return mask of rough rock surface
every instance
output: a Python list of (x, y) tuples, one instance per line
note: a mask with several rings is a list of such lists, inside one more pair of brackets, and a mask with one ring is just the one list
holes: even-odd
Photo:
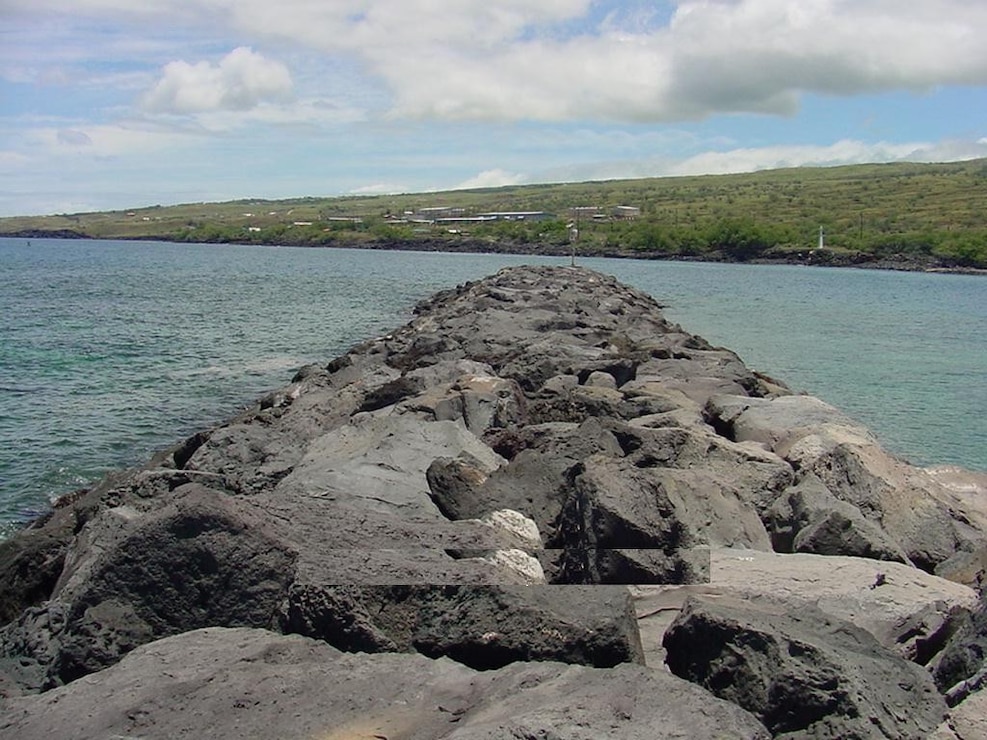
[(766, 740), (771, 736), (752, 716), (728, 702), (717, 700), (696, 686), (663, 672), (627, 663), (607, 670), (553, 663), (519, 663), (494, 671), (478, 672), (449, 660), (402, 654), (378, 655), (344, 654), (319, 641), (297, 636), (282, 636), (262, 630), (210, 628), (167, 638), (135, 650), (113, 668), (45, 694), (8, 701), (0, 718), (0, 736), (6, 740), (99, 739), (114, 737), (172, 738), (185, 736), (237, 740), (259, 738), (362, 740), (401, 738), (408, 740), (499, 740), (503, 738), (554, 738), (576, 740), (617, 737), (628, 740), (698, 737)]
[(550, 586), (552, 587), (401, 586), (381, 587), (347, 586), (292, 591), (279, 624), (284, 632), (316, 637), (347, 650), (373, 652), (381, 650), (416, 651), (432, 657), (447, 656), (478, 669), (498, 668), (511, 662), (529, 660), (560, 660), (606, 668), (624, 662), (643, 662), (643, 654), (629, 592), (618, 587)]
[(722, 698), (731, 700), (759, 717), (775, 737), (854, 738), (882, 737), (886, 738), (925, 737), (937, 728), (945, 716), (946, 703), (936, 690), (928, 673), (882, 647), (870, 633), (809, 606), (791, 610), (774, 602), (704, 597), (691, 598), (663, 639), (671, 672), (703, 685)]
[[(983, 546), (983, 532), (970, 530), (942, 501), (948, 495), (932, 475), (895, 458), (881, 448), (871, 433), (834, 408), (813, 397), (795, 396), (761, 399), (722, 395), (711, 398), (706, 408), (707, 420), (734, 441), (753, 441), (765, 446), (792, 464), (800, 480), (812, 475), (837, 501), (850, 505), (831, 509), (850, 524), (860, 516), (876, 524), (891, 541), (874, 550), (886, 560), (884, 549), (893, 542), (916, 565), (930, 571), (945, 564), (964, 550), (972, 550)], [(861, 543), (864, 553), (871, 549), (870, 543)], [(805, 526), (813, 526), (814, 517), (808, 517)]]
[(974, 589), (929, 574), (904, 564), (883, 562), (855, 557), (768, 553), (737, 549), (712, 549), (710, 553), (709, 578), (707, 584), (683, 586), (636, 586), (633, 590), (643, 645), (649, 665), (664, 661), (664, 651), (660, 644), (665, 632), (690, 595), (728, 596), (748, 600), (774, 600), (795, 610), (811, 604), (832, 618), (848, 621), (870, 632), (883, 645), (909, 660), (927, 665), (966, 624), (968, 614), (977, 608), (978, 598)]
[[(901, 671), (936, 671), (941, 691), (962, 672), (962, 690), (949, 696), (956, 710), (976, 698), (984, 672), (976, 619), (961, 631), (987, 564), (987, 477), (956, 469), (919, 470), (883, 451), (868, 431), (816, 398), (792, 395), (782, 384), (747, 368), (738, 357), (666, 321), (656, 300), (587, 269), (524, 266), (439, 293), (417, 305), (412, 321), (323, 365), (310, 365), (234, 419), (189, 437), (139, 469), (116, 472), (94, 487), (62, 498), (52, 511), (0, 546), (0, 700), (19, 711), (7, 734), (48, 726), (42, 714), (73, 695), (101, 707), (118, 678), (143, 665), (140, 685), (169, 699), (135, 708), (105, 701), (112, 732), (139, 734), (143, 716), (161, 728), (201, 730), (206, 714), (167, 718), (168, 706), (186, 688), (204, 701), (228, 701), (196, 677), (176, 689), (154, 671), (156, 646), (199, 645), (246, 694), (271, 690), (248, 674), (267, 658), (241, 658), (225, 629), (254, 628), (298, 635), (293, 643), (263, 631), (273, 656), (299, 651), (332, 664), (335, 682), (364, 681), (381, 692), (347, 700), (346, 722), (423, 694), (422, 682), (388, 683), (383, 666), (414, 666), (420, 675), (482, 688), (499, 701), (475, 702), (471, 721), (407, 726), (406, 737), (601, 737), (611, 721), (621, 737), (719, 736), (710, 724), (681, 724), (661, 706), (646, 708), (648, 693), (705, 698), (713, 718), (725, 706), (709, 692), (661, 675), (661, 636), (691, 595), (730, 597), (742, 622), (746, 602), (763, 600), (764, 591), (818, 632), (838, 620)], [(845, 717), (857, 710), (905, 733), (938, 726), (942, 709), (917, 678), (910, 690), (890, 688), (893, 720), (874, 708), (870, 693), (846, 699), (834, 683), (762, 658), (768, 682), (796, 695), (808, 685), (815, 707), (832, 707), (839, 719), (816, 718), (805, 727), (849, 726)], [(247, 698), (210, 735), (241, 736), (247, 723), (274, 721)], [(277, 710), (296, 718), (322, 717), (307, 687), (297, 685)], [(818, 649), (834, 672), (856, 648), (831, 640)], [(739, 708), (723, 726), (755, 738), (763, 729)], [(781, 733), (803, 732), (762, 703), (749, 706)], [(327, 737), (374, 736), (373, 727), (310, 726)], [(758, 633), (765, 645), (795, 644), (784, 623)], [(748, 706), (738, 689), (717, 685), (716, 692)], [(611, 705), (593, 692), (632, 699)], [(95, 710), (91, 733), (104, 727)]]
[(948, 719), (933, 733), (929, 736), (929, 740), (976, 740), (987, 737), (987, 693), (981, 692), (972, 696), (957, 707), (953, 708)]
[(956, 632), (955, 636), (939, 657), (935, 666), (935, 680), (940, 689), (945, 692), (951, 703), (959, 703), (971, 693), (987, 686), (987, 601), (982, 597), (980, 602)]

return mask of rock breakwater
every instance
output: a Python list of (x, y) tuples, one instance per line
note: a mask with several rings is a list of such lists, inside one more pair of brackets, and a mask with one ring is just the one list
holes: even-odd
[(267, 737), (398, 738), (949, 737), (968, 717), (984, 682), (985, 607), (979, 592), (987, 543), (987, 480), (966, 471), (922, 471), (886, 453), (873, 435), (837, 410), (746, 367), (738, 357), (666, 321), (656, 300), (598, 273), (578, 268), (522, 267), (440, 293), (416, 306), (414, 320), (327, 363), (303, 368), (291, 382), (224, 424), (194, 435), (140, 468), (113, 474), (93, 489), (64, 498), (45, 516), (0, 546), (0, 738), (171, 737), (184, 732), (219, 737)]

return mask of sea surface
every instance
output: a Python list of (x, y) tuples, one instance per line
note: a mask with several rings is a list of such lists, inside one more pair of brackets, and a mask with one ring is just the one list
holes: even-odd
[[(0, 536), (62, 494), (96, 481), (107, 471), (145, 461), (154, 452), (230, 416), (267, 391), (288, 383), (298, 366), (326, 362), (360, 342), (405, 323), (416, 300), (514, 264), (568, 264), (568, 258), (74, 240), (0, 239)], [(689, 331), (735, 351), (752, 367), (834, 404), (873, 429), (888, 449), (919, 465), (954, 464), (987, 471), (987, 277), (804, 267), (593, 259), (577, 261), (646, 291), (666, 306), (665, 315)]]

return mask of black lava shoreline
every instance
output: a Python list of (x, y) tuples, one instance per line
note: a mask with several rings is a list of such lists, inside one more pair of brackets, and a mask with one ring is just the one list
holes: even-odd
[[(575, 258), (636, 259), (650, 261), (704, 262), (736, 264), (814, 266), (948, 274), (987, 275), (987, 269), (958, 266), (930, 257), (920, 258), (907, 255), (880, 257), (863, 253), (846, 254), (829, 250), (809, 250), (793, 255), (763, 256), (747, 260), (731, 259), (719, 251), (695, 256), (647, 254), (626, 250), (598, 249), (582, 249), (577, 246)], [(340, 248), (389, 251), (442, 252), (472, 254), (504, 254), (524, 256), (545, 256), (572, 257), (572, 247), (562, 245), (522, 245), (509, 243), (472, 240), (422, 239), (363, 243), (342, 241), (335, 243), (314, 245), (287, 241), (275, 244), (251, 242), (202, 242), (177, 240), (173, 237), (157, 236), (103, 238), (93, 237), (71, 230), (22, 230), (15, 232), (0, 234), (4, 238), (38, 239), (43, 238), (118, 241), (142, 241), (193, 244), (222, 244), (250, 246), (323, 248), (327, 249)]]

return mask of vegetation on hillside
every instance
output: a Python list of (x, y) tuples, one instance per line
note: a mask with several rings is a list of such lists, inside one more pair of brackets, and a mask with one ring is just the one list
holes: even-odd
[[(367, 197), (306, 198), (281, 201), (253, 200), (134, 209), (127, 211), (0, 219), (0, 234), (62, 233), (97, 238), (144, 238), (199, 242), (388, 247), (546, 252), (568, 251), (573, 227), (578, 228), (577, 250), (582, 254), (746, 260), (785, 259), (846, 264), (873, 262), (987, 268), (987, 159), (947, 164), (889, 164), (778, 170), (736, 175), (683, 177), (508, 187), (434, 193)], [(475, 220), (477, 215), (489, 212), (545, 212), (548, 219)], [(452, 208), (460, 221), (422, 219), (423, 209)], [(616, 206), (633, 206), (641, 211), (634, 219), (613, 218)], [(820, 227), (825, 232), (825, 250), (817, 250)]]

